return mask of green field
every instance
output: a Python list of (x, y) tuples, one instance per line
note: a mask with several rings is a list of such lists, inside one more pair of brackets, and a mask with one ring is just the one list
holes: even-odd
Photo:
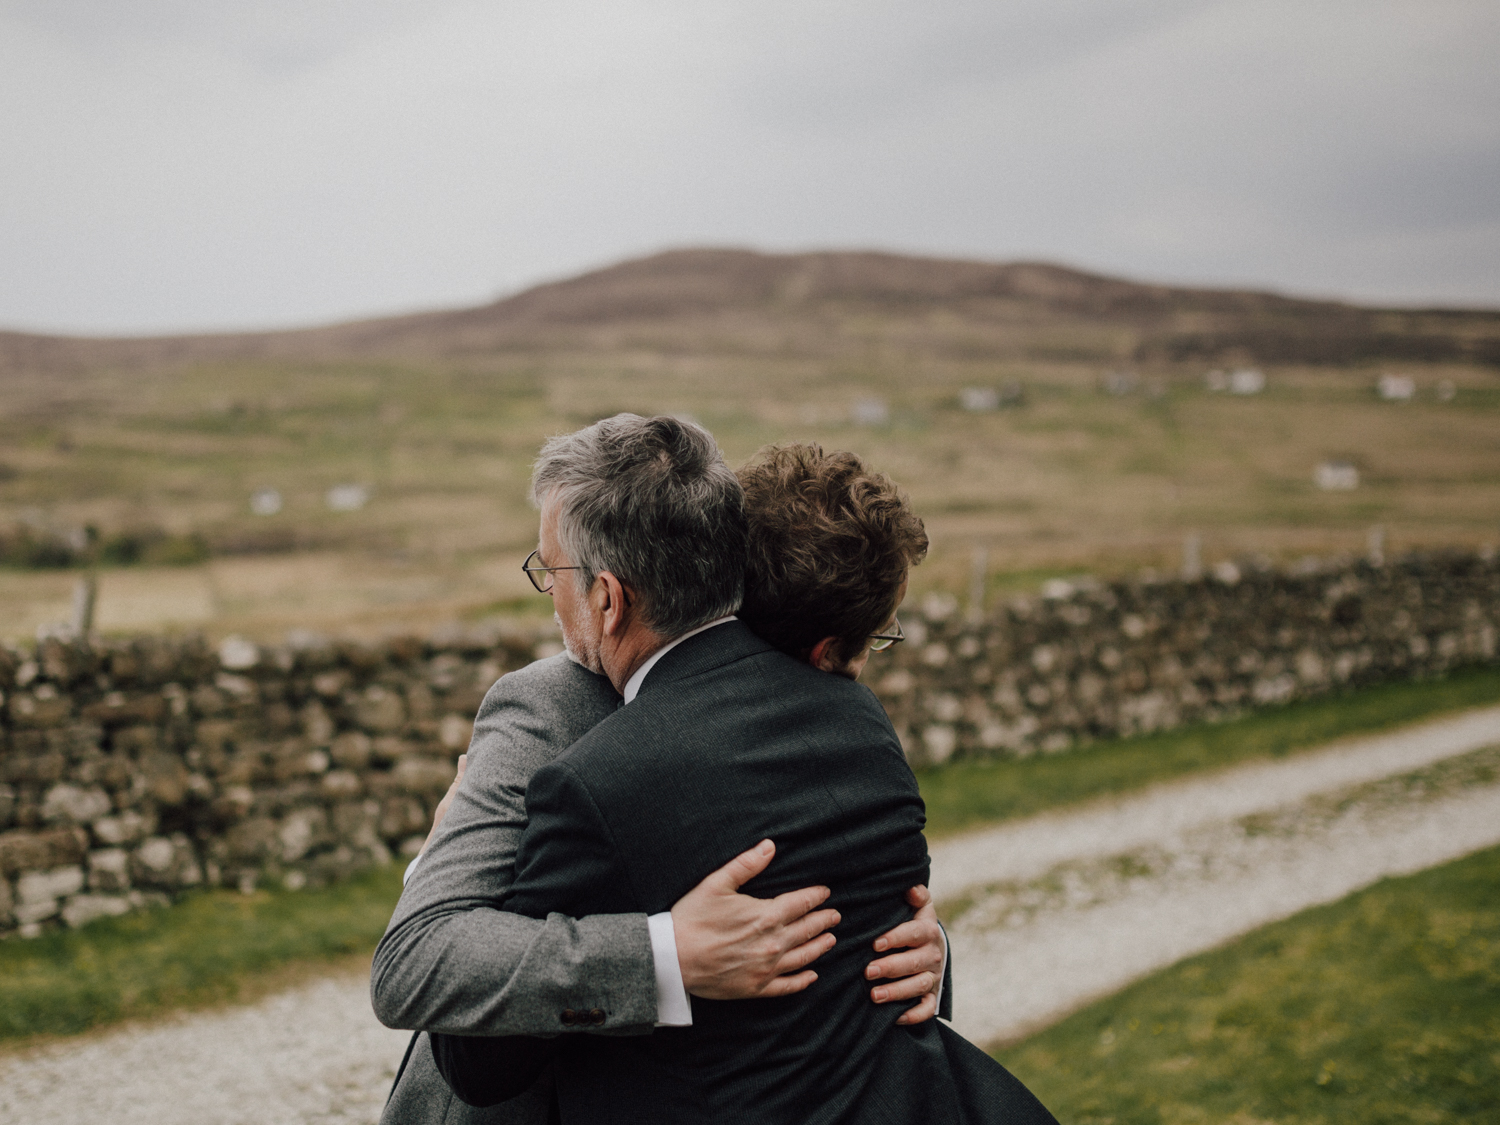
[[(1371, 391), (1380, 367), (1268, 367), (1268, 390), (1251, 398), (1208, 392), (1201, 363), (1138, 363), (1139, 389), (1117, 396), (1099, 389), (1107, 363), (969, 357), (944, 345), (903, 343), (898, 332), (870, 351), (843, 340), (833, 349), (751, 354), (699, 333), (653, 349), (515, 351), (459, 360), (209, 362), (129, 372), (101, 369), (0, 387), (0, 565), (0, 631), (17, 638), (69, 613), (70, 574), (18, 565), (50, 558), (40, 545), (95, 531), (105, 567), (98, 618), (105, 632), (190, 627), (275, 638), (294, 625), (332, 632), (417, 627), (504, 610), (526, 595), (518, 564), (535, 541), (535, 517), (526, 500), (529, 465), (543, 439), (621, 409), (693, 415), (711, 428), (735, 465), (769, 442), (803, 440), (856, 451), (908, 489), (933, 538), (932, 556), (913, 575), (914, 597), (934, 587), (964, 593), (974, 547), (987, 549), (994, 595), (1026, 589), (1055, 573), (1175, 569), (1186, 533), (1201, 534), (1204, 563), (1261, 552), (1284, 562), (1310, 552), (1361, 552), (1371, 524), (1385, 526), (1388, 553), (1416, 545), (1479, 545), (1494, 539), (1500, 489), (1493, 435), (1500, 415), (1493, 371), (1440, 366), (1412, 368), (1424, 391), (1411, 403), (1381, 403)], [(961, 390), (1009, 383), (1026, 388), (1019, 404), (989, 413), (961, 409)], [(1362, 485), (1353, 492), (1318, 491), (1312, 469), (1328, 458), (1358, 465)], [(342, 482), (369, 487), (369, 503), (358, 511), (329, 511), (324, 493)], [(253, 515), (249, 499), (258, 489), (276, 489), (283, 507), (273, 515)], [(877, 398), (889, 413), (881, 423), (855, 424), (853, 407)], [(1458, 388), (1452, 401), (1439, 401), (1433, 388), (1446, 379)]]
[(997, 1056), (1068, 1125), (1335, 1125), (1475, 1125), (1500, 1119), (1500, 849), (1493, 849), (1415, 876), (1384, 881), (1345, 900), (1275, 923), (1225, 948), (1187, 960), (1079, 1013)]

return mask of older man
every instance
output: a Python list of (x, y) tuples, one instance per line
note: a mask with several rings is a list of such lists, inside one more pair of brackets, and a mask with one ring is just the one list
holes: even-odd
[[(771, 895), (816, 881), (830, 887), (845, 938), (818, 961), (818, 979), (800, 993), (731, 1003), (694, 998), (691, 1026), (658, 1029), (652, 1036), (563, 1036), (550, 1042), (434, 1036), (438, 1065), (460, 1096), (477, 1105), (506, 1098), (527, 1083), (531, 1067), (552, 1064), (562, 1122), (860, 1122), (1051, 1121), (1050, 1115), (1004, 1070), (941, 1024), (902, 1025), (898, 1011), (872, 1005), (864, 992), (864, 944), (900, 921), (903, 888), (927, 878), (922, 802), (884, 710), (851, 676), (824, 675), (812, 663), (849, 674), (893, 616), (908, 565), (921, 555), (877, 481), (836, 496), (827, 521), (794, 525), (796, 534), (834, 549), (884, 526), (888, 545), (868, 608), (812, 642), (810, 663), (775, 649), (729, 615), (738, 603), (747, 543), (739, 488), (705, 432), (674, 420), (620, 416), (546, 445), (533, 480), (542, 513), (538, 564), (552, 574), (554, 603), (571, 653), (609, 678), (626, 703), (533, 777), (508, 908), (534, 916), (666, 910), (710, 870), (758, 839), (776, 838), (777, 858), (751, 885)], [(558, 1025), (608, 1021), (609, 1007), (559, 1010)]]
[[(517, 838), (526, 822), (523, 794), (532, 774), (615, 710), (621, 699), (606, 677), (560, 656), (502, 678), (488, 694), (476, 722), (469, 775), (454, 796), (454, 808), (415, 871), (375, 959), (371, 988), (377, 1014), (389, 1025), (476, 1035), (649, 1032), (654, 1026), (686, 1025), (692, 1018), (688, 996), (730, 999), (783, 995), (805, 988), (817, 977), (806, 965), (834, 943), (823, 930), (838, 919), (835, 911), (817, 909), (829, 890), (815, 886), (763, 900), (733, 892), (767, 866), (775, 849), (751, 849), (714, 872), (667, 910), (650, 917), (635, 911), (571, 918), (558, 914), (535, 920), (497, 909), (510, 878)], [(384, 1115), (385, 1122), (539, 1122), (546, 1119), (551, 1077), (543, 1072), (521, 1098), (484, 1112), (458, 1105), (436, 1072), (427, 1035), (415, 1037)], [(935, 987), (943, 956), (942, 939), (929, 906), (879, 939), (878, 950), (909, 949), (880, 958), (869, 967), (875, 1003), (919, 1002), (897, 1017), (908, 1024), (929, 1018), (936, 1008)], [(551, 585), (550, 571), (531, 569), (540, 590)], [(922, 907), (926, 892), (918, 887), (908, 901)], [(558, 1016), (565, 1011), (576, 1015), (564, 1025)]]

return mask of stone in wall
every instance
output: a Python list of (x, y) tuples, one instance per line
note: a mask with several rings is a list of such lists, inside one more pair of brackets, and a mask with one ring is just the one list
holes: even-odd
[(38, 832), (16, 830), (0, 834), (0, 875), (13, 880), (24, 873), (76, 864), (82, 861), (87, 849), (87, 835), (79, 829), (61, 829)]

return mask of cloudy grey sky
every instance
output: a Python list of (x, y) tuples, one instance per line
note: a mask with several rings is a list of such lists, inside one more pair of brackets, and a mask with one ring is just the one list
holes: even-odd
[(478, 302), (535, 282), (666, 247), (707, 244), (775, 249), (876, 248), (990, 259), (1045, 258), (1125, 276), (1192, 283), (1244, 284), (1369, 301), (1500, 304), (1500, 6), (1492, 0), (371, 0), (0, 0), (0, 326), (86, 333), (287, 325)]

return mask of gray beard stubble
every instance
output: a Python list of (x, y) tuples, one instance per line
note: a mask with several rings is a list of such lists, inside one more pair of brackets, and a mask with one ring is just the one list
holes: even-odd
[(570, 658), (588, 670), (596, 674), (604, 674), (597, 645), (591, 645), (583, 638), (572, 637), (564, 627), (560, 615), (554, 612), (554, 620), (563, 637), (565, 649)]

